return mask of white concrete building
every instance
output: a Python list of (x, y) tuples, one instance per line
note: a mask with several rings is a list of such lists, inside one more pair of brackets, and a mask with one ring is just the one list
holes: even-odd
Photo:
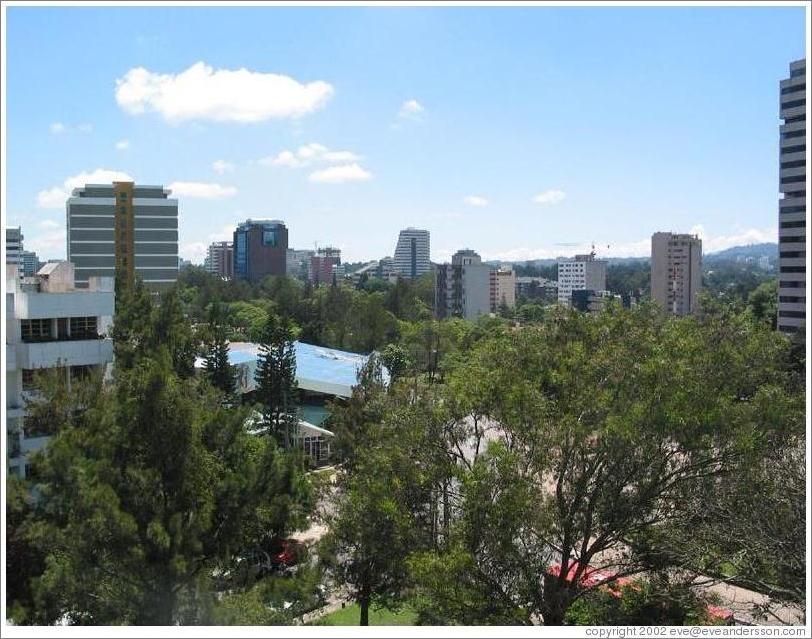
[(430, 253), (430, 236), (429, 231), (410, 227), (400, 231), (394, 257), (394, 263), (395, 271), (403, 277), (416, 278), (431, 270)]
[(516, 276), (511, 266), (507, 265), (491, 270), (490, 275), (490, 296), (491, 312), (498, 313), (503, 304), (512, 309), (515, 307), (516, 295)]
[(438, 265), (435, 277), (435, 314), (440, 319), (448, 317), (460, 317), (473, 321), (480, 316), (490, 314), (492, 306), (492, 289), (491, 274), (494, 268), (481, 262), (481, 258), (474, 250), (464, 249), (453, 254), (451, 264)]
[(114, 281), (112, 277), (89, 277), (86, 288), (75, 288), (74, 267), (70, 262), (49, 262), (33, 277), (20, 278), (17, 265), (7, 266), (6, 311), (6, 403), (9, 470), (25, 478), (27, 456), (43, 447), (49, 438), (36, 425), (26, 423), (26, 400), (36, 399), (36, 371), (43, 369), (58, 369), (64, 372), (69, 383), (97, 370), (104, 370), (113, 360), (113, 343), (107, 335), (111, 327), (114, 311)]
[(577, 255), (573, 258), (558, 258), (558, 302), (563, 305), (571, 305), (572, 299), (572, 292), (578, 290), (585, 290), (602, 291), (606, 289), (606, 275), (607, 261), (596, 259), (595, 253)]
[(307, 281), (310, 277), (310, 270), (311, 258), (317, 254), (314, 250), (305, 250), (288, 248), (286, 254), (286, 272), (287, 276)]
[(806, 311), (806, 112), (805, 104), (806, 82), (805, 59), (790, 63), (790, 77), (780, 81), (780, 116), (783, 122), (780, 127), (780, 191), (782, 196), (779, 202), (779, 276), (778, 329), (784, 332), (803, 331)]
[(208, 273), (219, 276), (224, 279), (232, 279), (234, 274), (233, 267), (234, 262), (233, 255), (233, 241), (218, 241), (210, 244), (207, 249), (207, 256), (204, 261), (204, 268)]

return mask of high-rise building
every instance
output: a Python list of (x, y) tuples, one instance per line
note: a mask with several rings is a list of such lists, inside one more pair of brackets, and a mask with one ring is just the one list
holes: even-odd
[(72, 195), (67, 201), (67, 259), (75, 265), (77, 287), (86, 287), (91, 276), (114, 277), (117, 273), (130, 282), (136, 275), (151, 289), (169, 288), (178, 278), (178, 200), (170, 197), (171, 191), (162, 186), (138, 185), (131, 182), (115, 182), (111, 184), (90, 184), (74, 189)]
[(438, 265), (435, 274), (435, 314), (439, 319), (456, 316), (471, 320), (491, 312), (492, 307), (491, 276), (492, 267), (482, 263), (479, 255), (471, 249), (463, 249), (453, 255), (451, 264)]
[(212, 242), (207, 249), (207, 256), (204, 261), (204, 268), (207, 272), (225, 279), (232, 279), (234, 274), (234, 269), (233, 242), (229, 241)]
[(258, 282), (270, 275), (278, 276), (286, 274), (286, 261), (288, 245), (288, 230), (281, 220), (254, 220), (250, 219), (238, 226), (234, 233), (233, 245), (234, 265), (234, 278), (243, 279), (253, 282)]
[(806, 89), (805, 59), (790, 63), (790, 77), (780, 81), (780, 116), (783, 122), (780, 127), (780, 191), (783, 195), (779, 201), (779, 276), (778, 329), (785, 332), (795, 332), (803, 329), (805, 321), (806, 283), (805, 249), (806, 243), (806, 149), (805, 145), (806, 121), (805, 97)]
[(400, 232), (394, 256), (395, 270), (401, 276), (409, 278), (415, 278), (431, 270), (430, 255), (430, 235), (428, 230), (415, 229), (410, 227)]
[(595, 252), (577, 255), (573, 258), (558, 258), (558, 303), (565, 305), (572, 305), (572, 292), (578, 290), (586, 290), (601, 291), (606, 289), (606, 273), (607, 261), (596, 259)]
[(690, 315), (696, 311), (702, 280), (702, 243), (698, 236), (686, 234), (676, 234), (665, 232), (653, 233), (652, 240), (651, 267), (651, 298), (669, 313), (676, 316)]
[(20, 251), (19, 261), (20, 271), (23, 276), (34, 276), (40, 267), (40, 264), (37, 253), (30, 251)]
[(325, 247), (318, 249), (317, 254), (311, 257), (309, 273), (310, 281), (314, 284), (331, 284), (334, 279), (340, 280), (343, 276), (343, 269), (338, 269), (341, 264), (340, 249), (332, 247)]
[(509, 266), (504, 266), (499, 268), (491, 269), (490, 274), (490, 308), (491, 312), (497, 313), (504, 305), (511, 309), (515, 307), (516, 279), (515, 271)]
[(6, 411), (9, 470), (23, 477), (27, 476), (27, 457), (42, 448), (49, 439), (42, 425), (27, 419), (26, 400), (36, 400), (36, 373), (41, 369), (54, 369), (63, 371), (69, 384), (95, 371), (104, 372), (105, 367), (113, 361), (113, 343), (108, 336), (114, 313), (113, 277), (89, 277), (82, 289), (75, 289), (74, 266), (68, 262), (48, 262), (34, 277), (21, 278), (17, 265), (7, 266), (6, 310)]
[(286, 274), (291, 277), (303, 280), (309, 279), (310, 265), (311, 258), (317, 253), (313, 250), (301, 250), (288, 248), (286, 256)]
[(20, 263), (20, 255), (23, 250), (23, 241), (24, 237), (19, 226), (15, 228), (6, 228), (6, 264), (11, 264), (16, 265)]

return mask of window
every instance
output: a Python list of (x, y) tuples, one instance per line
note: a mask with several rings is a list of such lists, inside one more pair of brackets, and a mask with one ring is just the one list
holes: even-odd
[[(799, 220), (797, 221), (781, 222), (781, 228), (801, 228), (805, 227), (805, 220)], [(805, 212), (805, 206), (788, 206), (786, 207), (780, 207), (780, 214), (788, 213)]]
[(806, 84), (799, 84), (797, 85), (785, 87), (781, 90), (781, 94), (784, 95), (797, 92), (804, 91)]
[(82, 365), (78, 366), (70, 366), (70, 378), (71, 382), (78, 382), (86, 380), (90, 378), (94, 367), (89, 365)]
[(783, 169), (805, 167), (805, 160), (795, 160), (797, 161), (782, 162), (779, 167)]
[(805, 304), (805, 297), (801, 296), (779, 296), (779, 302), (786, 303), (798, 303)]
[(70, 318), (70, 334), (73, 339), (98, 339), (97, 324), (97, 319), (94, 315), (93, 317), (74, 317)]
[(785, 266), (780, 269), (780, 273), (805, 273), (805, 266)]
[(797, 311), (783, 310), (779, 310), (779, 317), (798, 318), (805, 318), (805, 311)]
[[(783, 139), (787, 139), (799, 137), (805, 137), (805, 129), (799, 129), (801, 130), (790, 131), (782, 133), (781, 138)], [(787, 149), (784, 149), (784, 152), (787, 152)]]
[(34, 342), (47, 341), (52, 339), (52, 320), (48, 319), (25, 319), (21, 321), (21, 334), (23, 342)]
[[(785, 154), (805, 151), (805, 143), (800, 145), (782, 147), (781, 152)], [(797, 137), (795, 136), (790, 136), (784, 135), (783, 138), (790, 137)], [(805, 132), (801, 131), (802, 136)]]
[(779, 288), (804, 288), (806, 282), (800, 281), (780, 281)]
[[(790, 243), (805, 242), (805, 236), (781, 236), (779, 239), (780, 243)], [(789, 255), (784, 257), (790, 257)]]
[(781, 179), (781, 184), (786, 184), (800, 182), (805, 182), (806, 178), (804, 175), (800, 175), (796, 176), (792, 176), (786, 177)]
[(274, 230), (264, 230), (263, 233), (262, 243), (266, 246), (277, 247), (277, 232)]
[(794, 108), (805, 104), (805, 100), (803, 97), (802, 99), (798, 99), (785, 102), (781, 104), (781, 108), (784, 109)]
[(780, 253), (780, 258), (800, 258), (804, 257), (804, 252), (800, 251), (784, 251)]

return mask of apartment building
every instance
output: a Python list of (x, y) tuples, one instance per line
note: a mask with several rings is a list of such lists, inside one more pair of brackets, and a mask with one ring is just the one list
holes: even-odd
[(596, 258), (595, 252), (587, 254), (580, 254), (572, 258), (558, 258), (558, 303), (564, 305), (571, 305), (573, 291), (580, 290), (586, 290), (601, 291), (606, 289), (606, 274), (607, 262)]
[(802, 331), (805, 323), (806, 289), (806, 146), (806, 110), (805, 105), (806, 83), (805, 58), (791, 63), (789, 77), (780, 81), (780, 116), (783, 122), (780, 126), (780, 169), (779, 176), (781, 197), (779, 201), (779, 278), (778, 329), (784, 332)]
[(21, 251), (19, 255), (19, 261), (20, 271), (23, 276), (34, 276), (40, 267), (40, 262), (37, 253), (32, 251)]
[(412, 279), (431, 271), (430, 252), (430, 232), (426, 230), (409, 227), (400, 231), (394, 255), (394, 267), (398, 275)]
[(114, 314), (114, 281), (112, 277), (90, 276), (82, 288), (76, 287), (74, 266), (67, 261), (47, 263), (34, 277), (21, 277), (17, 265), (7, 265), (6, 312), (6, 402), (9, 470), (22, 477), (26, 477), (28, 456), (43, 447), (49, 438), (41, 426), (26, 419), (26, 400), (36, 400), (36, 373), (44, 369), (55, 369), (63, 373), (70, 384), (95, 371), (102, 372), (113, 360), (113, 340), (107, 337)]
[(491, 312), (492, 307), (491, 266), (482, 263), (481, 258), (474, 250), (463, 249), (453, 255), (451, 263), (437, 266), (435, 274), (435, 314), (440, 319), (448, 317), (460, 317), (471, 320)]
[(137, 276), (152, 290), (166, 289), (176, 282), (178, 271), (178, 200), (170, 197), (171, 191), (162, 186), (138, 185), (132, 182), (114, 182), (110, 184), (90, 184), (74, 189), (67, 203), (67, 260), (75, 265), (76, 287), (87, 287), (90, 277), (115, 277), (117, 273), (130, 282)]
[(288, 243), (288, 230), (283, 221), (277, 220), (254, 220), (250, 219), (238, 226), (234, 233), (233, 244), (234, 265), (233, 270), (234, 278), (258, 282), (270, 275), (278, 276), (286, 274), (286, 266)]
[(5, 241), (6, 243), (6, 264), (16, 265), (20, 263), (21, 254), (23, 251), (23, 241), (24, 237), (21, 231), (21, 227), (17, 227), (15, 228), (7, 228)]
[(497, 314), (503, 306), (511, 309), (515, 307), (516, 297), (516, 275), (511, 266), (502, 266), (502, 267), (491, 269), (490, 274), (490, 311)]
[(229, 241), (219, 241), (209, 244), (207, 251), (207, 255), (204, 261), (204, 269), (209, 273), (220, 277), (223, 279), (232, 279), (234, 276), (234, 265), (233, 242)]
[(286, 255), (286, 273), (288, 276), (303, 280), (309, 280), (311, 258), (317, 254), (314, 250), (303, 250), (288, 248)]
[(318, 249), (315, 255), (311, 257), (310, 262), (309, 274), (310, 282), (316, 285), (323, 284), (331, 284), (335, 278), (337, 282), (343, 278), (344, 270), (341, 266), (341, 253), (340, 249), (332, 247), (324, 247)]
[(665, 232), (653, 233), (652, 240), (651, 267), (651, 298), (669, 313), (676, 316), (684, 316), (696, 312), (702, 280), (702, 243), (698, 236), (686, 234), (676, 234)]

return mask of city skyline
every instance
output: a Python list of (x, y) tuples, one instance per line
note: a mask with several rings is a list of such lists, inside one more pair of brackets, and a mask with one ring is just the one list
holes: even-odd
[[(179, 256), (202, 264), (209, 242), (229, 239), (237, 225), (246, 218), (279, 218), (289, 227), (291, 248), (336, 245), (346, 261), (366, 261), (393, 254), (399, 230), (412, 226), (431, 231), (433, 262), (445, 262), (458, 248), (472, 247), (486, 260), (540, 259), (585, 252), (594, 241), (601, 256), (647, 256), (652, 231), (700, 234), (706, 253), (740, 244), (777, 240), (778, 148), (778, 85), (790, 61), (804, 57), (804, 9), (799, 7), (701, 8), (550, 8), (344, 8), (340, 13), (321, 8), (92, 8), (8, 8), (8, 147), (6, 226), (23, 226), (26, 247), (44, 259), (65, 257), (65, 202), (73, 187), (127, 177), (143, 184), (165, 184), (179, 200)], [(125, 21), (131, 26), (124, 35), (110, 26)], [(115, 43), (117, 56), (104, 56)]]

